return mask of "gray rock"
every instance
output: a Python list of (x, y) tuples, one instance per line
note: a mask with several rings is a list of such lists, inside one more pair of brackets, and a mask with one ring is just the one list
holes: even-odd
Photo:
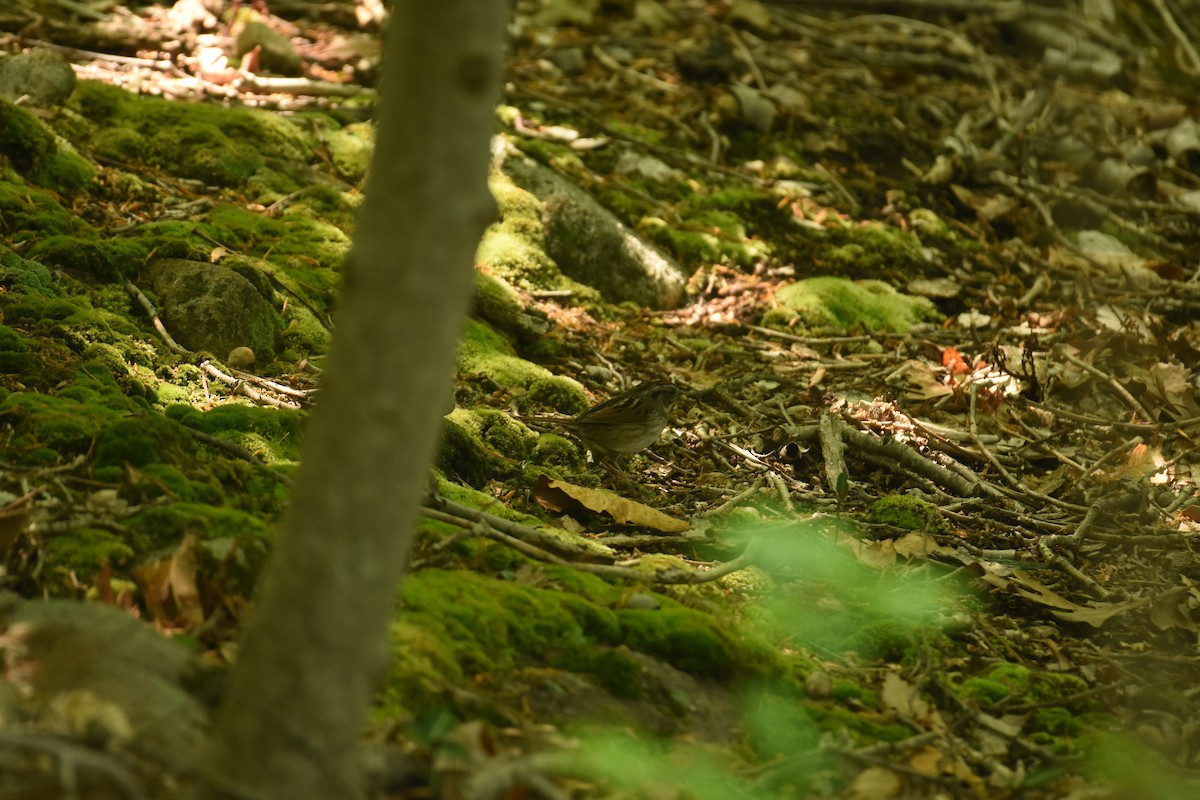
[(592, 197), (554, 172), (510, 148), (504, 148), (508, 152), (497, 158), (501, 169), (518, 185), (542, 201), (546, 253), (555, 261), (562, 273), (601, 292), (607, 300), (614, 302), (630, 301), (654, 309), (675, 308), (684, 300), (687, 277), (680, 266), (632, 231)]
[(246, 23), (236, 38), (236, 52), (240, 57), (257, 47), (261, 48), (259, 57), (261, 66), (268, 70), (282, 74), (292, 75), (300, 73), (301, 59), (288, 38), (260, 21), (253, 20)]
[(161, 317), (171, 335), (188, 349), (207, 351), (221, 357), (240, 347), (248, 347), (254, 351), (260, 363), (270, 360), (275, 354), (281, 329), (279, 316), (248, 279), (224, 266), (180, 259), (161, 259), (149, 265), (143, 281), (157, 297)]
[(76, 77), (68, 61), (57, 53), (47, 50), (34, 50), (29, 52), (12, 55), (0, 54), (0, 96), (12, 101), (44, 108), (60, 106), (73, 91)]

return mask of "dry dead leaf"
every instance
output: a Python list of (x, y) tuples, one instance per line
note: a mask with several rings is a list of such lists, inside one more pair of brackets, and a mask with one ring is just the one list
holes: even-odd
[(689, 529), (689, 524), (643, 504), (604, 490), (578, 486), (565, 481), (550, 479), (542, 475), (534, 486), (533, 497), (542, 507), (555, 511), (566, 511), (581, 508), (608, 515), (619, 524), (627, 524), (669, 533), (680, 533)]
[(32, 499), (45, 488), (41, 487), (13, 500), (0, 509), (0, 557), (4, 556), (18, 537), (28, 529), (32, 523)]
[(1143, 606), (1150, 602), (1149, 598), (1127, 601), (1123, 603), (1107, 604), (1096, 606), (1077, 606), (1073, 609), (1061, 610), (1052, 610), (1052, 614), (1063, 621), (1074, 622), (1083, 622), (1098, 628), (1104, 625), (1111, 617)]
[(944, 555), (949, 556), (953, 554), (953, 550), (938, 544), (934, 538), (922, 531), (911, 531), (894, 542), (894, 549), (897, 554), (906, 558), (923, 557), (928, 557), (932, 555)]
[(878, 541), (864, 541), (851, 536), (839, 535), (838, 547), (844, 547), (854, 554), (854, 558), (869, 566), (873, 566), (880, 570), (896, 563), (896, 553), (895, 542), (889, 539)]
[(169, 585), (175, 601), (180, 621), (190, 630), (203, 623), (205, 616), (196, 579), (198, 536), (195, 532), (189, 531), (173, 555), (168, 576)]
[(995, 588), (1015, 593), (1026, 600), (1049, 609), (1054, 616), (1064, 621), (1085, 623), (1098, 628), (1105, 624), (1111, 617), (1143, 606), (1153, 601), (1150, 597), (1125, 602), (1099, 605), (1080, 605), (1063, 597), (1020, 571), (1003, 569), (985, 572), (980, 578)]
[(896, 561), (897, 554), (894, 543), (891, 539), (887, 539), (879, 541), (864, 541), (851, 536), (840, 535), (837, 544), (852, 551), (860, 562), (873, 567), (881, 569), (893, 565)]
[(150, 620), (159, 628), (176, 632), (194, 629), (204, 621), (205, 616), (196, 581), (196, 552), (199, 540), (195, 532), (188, 532), (177, 548), (169, 557), (134, 568), (132, 574), (142, 591)]
[(923, 717), (929, 712), (929, 705), (920, 695), (917, 688), (907, 681), (895, 670), (890, 670), (885, 677), (879, 697), (881, 705), (886, 709), (894, 711), (911, 718), (918, 718)]
[(857, 775), (842, 795), (845, 800), (886, 800), (900, 795), (903, 788), (903, 782), (900, 777), (890, 770), (880, 766), (873, 766), (865, 769)]
[(929, 400), (953, 394), (953, 388), (944, 383), (941, 376), (934, 366), (926, 362), (917, 360), (909, 360), (889, 375), (888, 382), (901, 387), (906, 398), (914, 400)]
[(1176, 587), (1151, 600), (1149, 611), (1150, 621), (1161, 630), (1167, 630), (1171, 628), (1178, 628), (1194, 632), (1200, 631), (1200, 626), (1184, 611), (1185, 599), (1189, 594), (1193, 596), (1193, 601), (1197, 593), (1195, 587)]
[(977, 789), (982, 788), (981, 781), (961, 758), (953, 754), (942, 751), (931, 745), (914, 753), (910, 759), (909, 764), (915, 770), (925, 775), (936, 777), (947, 776), (957, 778)]

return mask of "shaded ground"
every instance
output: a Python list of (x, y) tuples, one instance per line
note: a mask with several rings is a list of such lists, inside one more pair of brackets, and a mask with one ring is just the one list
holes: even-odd
[[(394, 630), (396, 666), (381, 694), (374, 738), (406, 768), (378, 773), (380, 795), (474, 796), (496, 786), (548, 796), (664, 791), (669, 796), (1188, 796), (1195, 759), (1195, 500), (1199, 286), (1194, 258), (1200, 140), (1189, 105), (1197, 67), (1188, 15), (1163, 4), (1126, 2), (1111, 14), (1032, 6), (860, 4), (638, 3), (631, 8), (518, 3), (503, 133), (514, 149), (492, 183), (503, 217), (480, 250), (477, 313), (464, 338), (440, 473)], [(92, 596), (198, 641), (204, 664), (224, 665), (285, 496), (371, 142), (356, 84), (370, 81), (370, 37), (310, 17), (259, 20), (295, 44), (293, 95), (278, 93), (252, 46), (240, 72), (220, 24), (148, 11), (122, 19), (122, 40), (49, 14), (51, 40), (119, 53), (125, 60), (68, 52), (79, 75), (178, 97), (223, 96), (292, 111), (287, 115), (145, 98), (82, 81), (60, 110), (3, 105), (2, 249), (4, 489), (19, 500), (7, 514), (5, 587), (26, 595)], [(590, 465), (574, 442), (515, 422), (510, 411), (571, 413), (646, 379), (670, 379), (685, 390), (660, 443), (613, 475)], [(14, 720), (68, 740), (88, 727), (48, 712), (73, 685), (24, 683), (15, 663), (53, 663), (12, 626), (4, 641)], [(100, 725), (116, 761), (152, 786), (177, 764), (137, 745), (154, 736), (153, 720)], [(548, 482), (611, 490), (684, 522), (682, 531), (627, 506), (634, 524), (614, 525), (595, 494), (570, 504)], [(162, 280), (164, 256), (218, 265), (200, 287)], [(554, 185), (544, 166), (601, 201), (625, 228)], [(609, 272), (653, 262), (656, 278), (605, 280)], [(235, 367), (232, 341), (252, 344), (254, 362)], [(147, 306), (178, 341), (174, 351), (150, 325)], [(13, 45), (34, 36), (15, 11)], [(631, 231), (660, 256), (623, 245)], [(195, 307), (222, 286), (217, 310)], [(44, 773), (32, 758), (15, 781)]]

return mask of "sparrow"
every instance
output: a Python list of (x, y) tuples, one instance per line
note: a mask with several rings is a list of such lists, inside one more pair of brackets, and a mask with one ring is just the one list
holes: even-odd
[(657, 440), (668, 423), (669, 410), (680, 394), (680, 389), (668, 381), (651, 381), (636, 386), (588, 409), (575, 417), (535, 416), (516, 417), (523, 421), (554, 423), (574, 435), (599, 459), (636, 453), (648, 447)]

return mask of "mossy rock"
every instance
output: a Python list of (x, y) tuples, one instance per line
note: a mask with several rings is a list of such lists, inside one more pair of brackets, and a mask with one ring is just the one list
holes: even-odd
[(154, 463), (179, 463), (190, 459), (194, 452), (194, 446), (190, 437), (176, 423), (153, 413), (137, 418), (123, 419), (104, 428), (96, 438), (94, 466), (98, 468), (127, 465), (141, 467)]
[(440, 471), (472, 487), (482, 487), (489, 479), (509, 477), (514, 471), (513, 463), (505, 461), (501, 455), (485, 445), (479, 430), (479, 419), (471, 412), (461, 409), (456, 409), (443, 420), (441, 438), (435, 464)]
[(278, 316), (252, 283), (233, 270), (220, 265), (174, 259), (159, 259), (146, 272), (146, 283), (158, 297), (163, 321), (176, 340), (191, 350), (209, 351), (222, 360), (236, 347), (249, 346), (263, 363), (274, 357), (282, 326)]
[(869, 507), (868, 516), (874, 522), (895, 526), (906, 530), (925, 531), (933, 533), (948, 533), (951, 527), (941, 515), (940, 511), (935, 505), (919, 498), (905, 495), (888, 495), (877, 500)]
[(74, 192), (93, 180), (94, 171), (90, 164), (76, 153), (65, 140), (58, 139), (52, 130), (34, 116), (5, 99), (0, 98), (0, 151), (24, 177), (37, 184), (63, 192)]
[(12, 292), (40, 295), (50, 297), (55, 297), (61, 294), (50, 270), (41, 262), (23, 257), (0, 245), (0, 284)]
[(15, 392), (0, 402), (0, 417), (13, 432), (5, 447), (9, 457), (22, 464), (27, 454), (38, 453), (35, 460), (41, 463), (45, 461), (45, 451), (53, 452), (64, 462), (91, 450), (96, 437), (119, 418), (117, 412), (101, 406), (77, 402), (71, 399), (30, 392)]
[(308, 415), (302, 411), (279, 408), (266, 408), (240, 403), (227, 403), (207, 411), (200, 411), (186, 404), (173, 405), (167, 409), (166, 416), (189, 428), (232, 441), (264, 456), (267, 463), (295, 461), (299, 455), (300, 437)]
[(0, 231), (6, 232), (8, 241), (27, 240), (38, 241), (47, 236), (73, 233), (83, 227), (78, 217), (66, 208), (53, 193), (20, 183), (19, 178), (15, 183), (0, 179)]
[(920, 323), (933, 321), (938, 318), (937, 308), (926, 298), (902, 294), (879, 280), (856, 281), (832, 276), (819, 276), (795, 282), (779, 289), (776, 293), (777, 306), (764, 315), (764, 324), (802, 330), (865, 330), (869, 332), (907, 333)]
[(506, 338), (485, 323), (471, 318), (467, 323), (460, 339), (457, 360), (458, 371), (462, 375), (485, 375), (500, 385), (510, 389), (527, 387), (539, 379), (551, 377), (551, 373), (544, 368), (516, 356), (512, 346)]
[(126, 279), (136, 275), (149, 251), (135, 241), (117, 240), (98, 240), (90, 236), (59, 235), (44, 237), (29, 250), (30, 257), (46, 265), (63, 270), (74, 277), (91, 282), (107, 282)]
[[(612, 609), (621, 602), (622, 590), (594, 576), (581, 576), (566, 568), (546, 567), (544, 580), (536, 586), (493, 578), (473, 571), (422, 570), (409, 576), (402, 590), (402, 609), (393, 630), (397, 661), (389, 686), (394, 698), (410, 712), (418, 713), (443, 706), (452, 686), (481, 674), (492, 674), (538, 664), (574, 669), (594, 675), (603, 686), (621, 679), (609, 671), (615, 669), (627, 676), (635, 669), (635, 651), (705, 679), (781, 675), (779, 656), (765, 643), (732, 630), (721, 621), (661, 596), (659, 610)], [(450, 673), (437, 670), (447, 664), (455, 665)], [(625, 646), (629, 653), (613, 649)]]

